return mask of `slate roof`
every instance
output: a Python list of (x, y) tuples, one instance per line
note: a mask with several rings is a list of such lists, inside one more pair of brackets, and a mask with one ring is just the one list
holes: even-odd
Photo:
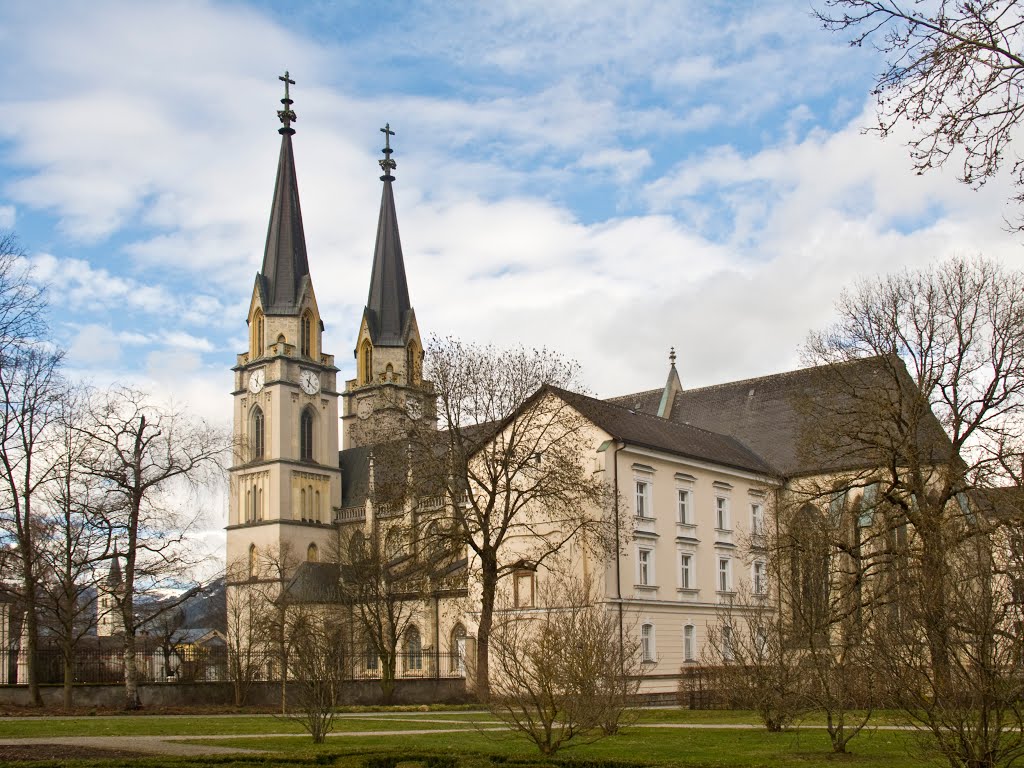
[(381, 178), (384, 180), (370, 285), (364, 316), (368, 323), (371, 340), (375, 346), (404, 346), (413, 315), (409, 294), (392, 187), (392, 178), (389, 174)]
[(291, 137), (294, 132), (292, 128), (281, 128), (282, 140), (263, 263), (257, 279), (265, 314), (293, 314), (297, 311), (309, 270)]
[(763, 474), (776, 474), (775, 468), (735, 438), (691, 425), (676, 422), (607, 401), (552, 387), (552, 391), (587, 418), (614, 438), (633, 445), (664, 451), (689, 458), (711, 462), (730, 467)]
[(319, 603), (336, 602), (340, 600), (339, 580), (340, 566), (336, 563), (304, 561), (300, 564), (295, 573), (284, 589), (283, 597), (290, 602), (303, 603)]
[[(892, 383), (891, 361), (881, 357), (869, 357), (851, 361), (838, 367), (818, 366), (695, 389), (684, 389), (676, 395), (670, 417), (673, 422), (691, 425), (733, 437), (785, 476), (817, 473), (865, 465), (850, 452), (825, 455), (808, 451), (806, 427), (813, 404), (836, 411), (844, 395), (836, 382), (860, 382), (864, 387)], [(947, 460), (950, 454), (949, 440), (934, 417), (922, 426), (919, 440), (933, 448), (935, 461)], [(614, 398), (607, 402), (630, 405), (640, 412), (655, 413), (660, 402), (661, 390), (649, 390)], [(897, 373), (908, 387), (914, 384), (898, 360)]]

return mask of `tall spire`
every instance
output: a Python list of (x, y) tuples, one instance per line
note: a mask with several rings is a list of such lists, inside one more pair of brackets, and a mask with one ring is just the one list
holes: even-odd
[(392, 185), (394, 178), (392, 174), (397, 165), (391, 157), (390, 137), (395, 135), (388, 124), (381, 130), (385, 135), (384, 159), (378, 161), (384, 173), (380, 178), (384, 182), (381, 203), (371, 279), (365, 314), (368, 321), (372, 343), (376, 346), (404, 346), (411, 307), (397, 220)]
[(303, 281), (309, 272), (291, 138), (295, 132), (292, 123), (298, 119), (291, 107), (292, 103), (289, 88), (294, 82), (287, 71), (279, 79), (285, 83), (285, 95), (281, 102), (284, 108), (276, 112), (283, 126), (279, 130), (282, 140), (264, 257), (261, 272), (265, 314), (290, 314), (298, 310)]

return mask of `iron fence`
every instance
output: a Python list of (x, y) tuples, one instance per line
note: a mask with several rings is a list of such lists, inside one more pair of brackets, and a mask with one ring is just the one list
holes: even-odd
[[(257, 681), (281, 681), (283, 669), (287, 667), (278, 651), (270, 650), (255, 650), (236, 656), (223, 646), (192, 646), (168, 648), (140, 646), (135, 653), (138, 682), (206, 682), (229, 681), (238, 676)], [(437, 652), (427, 649), (417, 653), (399, 653), (394, 662), (394, 677), (399, 680), (424, 679), (457, 679), (465, 677), (465, 658), (463, 654)], [(105, 649), (80, 649), (75, 653), (71, 667), (74, 682), (80, 684), (123, 683), (124, 658), (122, 648)], [(347, 658), (341, 676), (347, 680), (378, 680), (384, 677), (387, 667), (383, 660), (364, 653)], [(44, 648), (37, 651), (38, 680), (44, 684), (61, 684), (64, 679), (64, 657), (59, 649)], [(5, 659), (0, 651), (0, 659), (7, 674), (0, 677), (0, 684), (24, 684), (27, 680), (27, 655), (11, 650)]]

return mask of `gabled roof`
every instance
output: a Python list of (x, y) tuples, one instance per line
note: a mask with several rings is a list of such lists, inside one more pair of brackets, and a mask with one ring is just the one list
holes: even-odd
[(376, 346), (404, 346), (411, 324), (413, 312), (410, 300), (392, 187), (393, 178), (389, 173), (381, 178), (384, 182), (379, 217), (370, 286), (364, 316), (367, 321), (372, 343)]
[[(814, 414), (824, 409), (835, 412), (851, 386), (891, 386), (894, 374), (907, 386), (914, 387), (913, 382), (900, 361), (882, 357), (869, 357), (849, 361), (837, 366), (818, 366), (695, 389), (684, 389), (676, 393), (669, 418), (675, 423), (694, 426), (733, 437), (785, 476), (817, 473), (866, 466), (865, 459), (857, 459), (857, 451), (847, 446), (828, 456), (812, 449), (807, 430), (814, 428)], [(922, 425), (918, 439), (930, 447), (933, 461), (947, 460), (950, 454), (949, 441), (937, 420), (933, 416)], [(656, 413), (663, 390), (650, 390), (617, 397), (607, 402), (622, 405), (628, 404), (639, 412)]]
[(549, 390), (561, 398), (585, 417), (614, 438), (628, 444), (667, 452), (684, 457), (767, 475), (777, 474), (771, 465), (736, 439), (687, 424), (679, 423), (613, 403), (550, 386)]
[(264, 314), (293, 314), (297, 312), (309, 270), (291, 137), (295, 130), (285, 126), (279, 130), (282, 136), (281, 147), (263, 262), (258, 279)]

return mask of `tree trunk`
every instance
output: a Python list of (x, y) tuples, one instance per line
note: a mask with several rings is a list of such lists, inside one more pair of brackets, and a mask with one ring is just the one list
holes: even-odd
[(496, 553), (488, 552), (481, 560), (482, 597), (481, 602), (481, 611), (477, 636), (476, 696), (480, 702), (486, 702), (489, 698), (489, 641), (493, 623), (493, 615), (498, 577), (498, 573)]
[(139, 709), (141, 704), (138, 693), (138, 673), (136, 647), (136, 639), (134, 633), (134, 626), (130, 631), (126, 625), (123, 660), (124, 664), (125, 686), (125, 709), (129, 711)]
[(74, 648), (70, 636), (64, 638), (63, 659), (63, 706), (65, 710), (70, 710), (73, 705), (73, 660)]

